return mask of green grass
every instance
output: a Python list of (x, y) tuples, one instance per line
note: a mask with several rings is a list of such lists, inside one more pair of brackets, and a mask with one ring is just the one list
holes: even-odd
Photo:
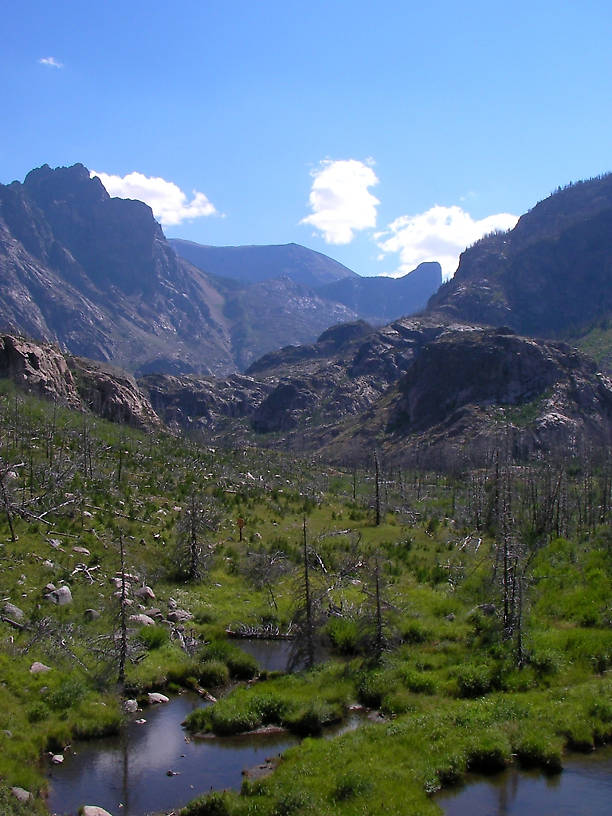
[[(513, 472), (514, 535), (533, 550), (526, 579), (522, 667), (517, 667), (516, 640), (503, 641), (500, 583), (493, 578), (499, 527), (495, 514), (495, 468), (457, 476), (410, 471), (386, 473), (387, 508), (380, 526), (374, 523), (372, 473), (354, 474), (316, 462), (253, 449), (220, 452), (187, 440), (143, 434), (59, 409), (22, 395), (0, 381), (0, 458), (18, 474), (7, 482), (15, 541), (4, 508), (0, 509), (0, 595), (24, 610), (24, 631), (0, 622), (0, 733), (0, 781), (0, 801), (11, 816), (22, 814), (14, 802), (4, 805), (7, 784), (42, 793), (46, 787), (42, 752), (62, 749), (69, 741), (117, 732), (121, 722), (116, 641), (120, 609), (113, 578), (119, 569), (119, 536), (124, 540), (127, 571), (154, 588), (156, 598), (142, 605), (167, 611), (170, 598), (193, 615), (180, 632), (191, 644), (186, 652), (171, 626), (130, 626), (125, 692), (135, 695), (181, 686), (214, 689), (219, 702), (190, 716), (191, 728), (228, 735), (270, 724), (284, 726), (307, 739), (288, 753), (270, 779), (245, 783), (244, 796), (219, 794), (192, 804), (184, 814), (381, 813), (437, 813), (429, 794), (476, 768), (493, 770), (515, 758), (522, 764), (557, 771), (565, 749), (587, 750), (612, 738), (610, 698), (612, 574), (612, 541), (607, 524), (597, 527), (606, 475), (596, 464), (569, 463), (563, 481), (568, 515), (562, 537), (535, 517), (530, 499), (535, 488), (540, 503), (558, 473), (548, 462)], [(308, 672), (269, 678), (225, 633), (227, 627), (273, 625), (283, 631), (292, 623), (303, 588), (302, 528), (305, 515), (312, 555), (310, 581), (321, 615), (320, 637), (332, 651), (333, 660)], [(184, 510), (194, 492), (214, 499), (221, 520), (218, 528), (203, 535), (201, 545), (207, 557), (201, 580), (176, 582), (175, 551)], [(311, 739), (358, 701), (382, 711), (387, 720), (332, 740)], [(378, 558), (385, 652), (375, 663), (371, 645), (375, 610), (374, 556)], [(46, 583), (70, 585), (73, 603), (56, 608), (42, 597)], [(34, 675), (28, 670), (35, 659), (52, 667), (50, 673)], [(341, 580), (334, 577), (349, 561), (360, 563)], [(93, 606), (101, 617), (87, 622), (83, 612)], [(589, 520), (582, 510), (590, 500), (596, 507)], [(235, 521), (246, 520), (242, 542)], [(141, 612), (137, 599), (128, 614)]]

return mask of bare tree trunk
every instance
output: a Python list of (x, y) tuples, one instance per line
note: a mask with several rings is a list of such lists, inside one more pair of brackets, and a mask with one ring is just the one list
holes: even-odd
[(125, 685), (125, 669), (127, 654), (127, 634), (126, 611), (126, 586), (125, 563), (125, 555), (123, 539), (121, 533), (119, 537), (120, 549), (121, 590), (120, 626), (119, 663), (118, 672), (118, 682), (123, 693)]
[(306, 629), (305, 633), (306, 639), (306, 667), (310, 669), (314, 666), (315, 661), (314, 646), (314, 632), (312, 602), (310, 586), (308, 557), (306, 516), (304, 514), (303, 521), (303, 552), (304, 574), (305, 611), (306, 619)]

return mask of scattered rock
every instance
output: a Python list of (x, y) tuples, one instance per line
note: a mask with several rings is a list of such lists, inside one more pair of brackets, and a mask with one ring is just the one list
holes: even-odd
[(129, 699), (124, 701), (123, 708), (126, 713), (135, 713), (138, 709), (138, 704), (137, 700), (133, 699)]
[(89, 622), (96, 620), (100, 618), (100, 612), (92, 608), (84, 610), (84, 619)]
[(51, 560), (47, 559), (43, 562), (43, 566), (47, 568), (48, 569), (54, 569), (55, 567), (54, 563)]
[(59, 606), (68, 605), (72, 603), (72, 595), (69, 587), (65, 586), (60, 586), (59, 588), (52, 591), (46, 595), (46, 599)]
[(180, 775), (180, 772), (172, 770), (168, 770), (166, 773), (166, 775), (170, 777)]
[(152, 692), (147, 694), (149, 704), (158, 704), (167, 703), (171, 700), (165, 695), (157, 692)]
[(101, 807), (97, 806), (88, 805), (84, 805), (80, 811), (80, 816), (113, 816), (109, 812)]
[(24, 612), (20, 608), (9, 602), (4, 605), (4, 614), (16, 621), (24, 619)]
[(88, 556), (90, 555), (90, 551), (86, 548), (81, 546), (74, 546), (71, 550), (75, 553), (86, 555)]
[(148, 626), (155, 625), (155, 621), (152, 618), (145, 614), (135, 614), (129, 616), (129, 620), (140, 625)]
[(48, 666), (38, 661), (34, 661), (30, 668), (30, 673), (34, 674), (43, 673), (51, 671), (51, 667)]
[(32, 799), (32, 794), (28, 791), (20, 787), (14, 786), (16, 787), (11, 787), (12, 794), (16, 797), (18, 801), (24, 803)]
[(150, 587), (146, 585), (135, 591), (134, 595), (139, 598), (145, 598), (151, 600), (155, 599), (155, 595), (153, 591)]
[(146, 719), (142, 718), (140, 718), (135, 721), (135, 723), (141, 725), (139, 724), (144, 724), (147, 722)]
[(181, 609), (177, 609), (172, 611), (168, 613), (168, 620), (175, 623), (180, 623), (189, 620), (193, 620), (193, 615), (187, 611)]
[(44, 588), (43, 590), (43, 594), (47, 594), (52, 592), (56, 590), (55, 584), (51, 583), (47, 583)]
[(50, 759), (52, 763), (58, 765), (63, 763), (64, 761), (64, 756), (61, 754), (54, 754), (53, 756), (52, 754)]
[(168, 609), (174, 611), (172, 610), (176, 610), (178, 606), (177, 602), (173, 598), (169, 598), (168, 603)]

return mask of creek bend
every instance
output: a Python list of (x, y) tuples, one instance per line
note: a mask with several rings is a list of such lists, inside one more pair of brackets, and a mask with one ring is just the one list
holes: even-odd
[[(192, 710), (207, 705), (195, 694), (185, 693), (171, 699), (170, 703), (147, 707), (127, 723), (118, 736), (74, 743), (75, 754), (67, 754), (65, 762), (51, 770), (49, 776), (49, 810), (53, 814), (74, 816), (82, 804), (93, 804), (103, 807), (115, 816), (139, 816), (180, 807), (198, 795), (211, 789), (239, 788), (242, 781), (242, 770), (263, 763), (267, 757), (275, 756), (300, 740), (291, 734), (226, 737), (202, 740), (190, 737), (180, 724)], [(137, 724), (136, 718), (145, 718), (147, 723)], [(173, 776), (167, 776), (168, 771), (178, 772)]]

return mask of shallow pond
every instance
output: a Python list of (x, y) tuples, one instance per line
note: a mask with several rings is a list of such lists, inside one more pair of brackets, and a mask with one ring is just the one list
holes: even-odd
[[(182, 806), (199, 794), (213, 789), (240, 788), (243, 770), (260, 764), (298, 742), (298, 738), (287, 734), (263, 736), (235, 737), (198, 740), (190, 737), (180, 724), (193, 709), (204, 705), (198, 696), (186, 693), (172, 699), (170, 703), (148, 707), (135, 716), (147, 720), (142, 726), (132, 720), (119, 736), (74, 744), (75, 755), (68, 753), (63, 764), (52, 768), (49, 775), (50, 790), (49, 807), (51, 813), (75, 815), (82, 804), (94, 804), (105, 808), (114, 816), (141, 816)], [(177, 771), (178, 775), (169, 777), (166, 771)]]
[(493, 776), (470, 775), (465, 786), (446, 791), (435, 797), (446, 816), (609, 816), (612, 812), (612, 748), (608, 747), (587, 755), (572, 754), (565, 758), (563, 773), (550, 776), (534, 771), (522, 771), (514, 767)]

